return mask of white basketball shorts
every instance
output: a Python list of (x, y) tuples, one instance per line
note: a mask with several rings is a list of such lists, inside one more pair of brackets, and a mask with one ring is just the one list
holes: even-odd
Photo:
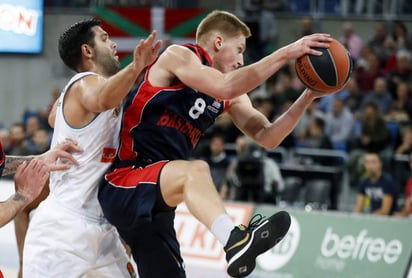
[(42, 202), (33, 214), (30, 221), (25, 241), (23, 255), (23, 277), (27, 278), (66, 277), (109, 277), (133, 277), (137, 276), (122, 244), (116, 229), (104, 219), (91, 219), (61, 206), (53, 197), (49, 196), (46, 200)]

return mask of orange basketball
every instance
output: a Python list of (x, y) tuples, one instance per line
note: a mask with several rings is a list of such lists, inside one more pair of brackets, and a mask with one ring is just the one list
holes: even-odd
[(322, 56), (318, 56), (307, 54), (302, 56), (297, 59), (295, 63), (295, 68), (298, 76), (305, 86), (315, 91), (322, 93), (327, 93), (340, 90), (344, 87), (349, 78), (352, 71), (352, 60), (350, 55), (346, 48), (337, 40), (333, 39), (329, 48), (313, 48), (322, 52)]

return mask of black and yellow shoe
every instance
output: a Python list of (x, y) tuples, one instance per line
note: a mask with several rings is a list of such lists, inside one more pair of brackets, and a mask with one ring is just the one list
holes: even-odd
[(285, 236), (289, 229), (291, 222), (290, 216), (286, 211), (281, 211), (266, 219), (262, 215), (258, 214), (252, 217), (248, 226), (240, 225), (234, 228), (231, 233), (228, 242), (224, 248), (228, 265), (227, 271), (230, 276), (235, 277), (244, 277), (250, 274), (254, 270), (256, 263), (256, 257), (265, 252), (273, 247)]

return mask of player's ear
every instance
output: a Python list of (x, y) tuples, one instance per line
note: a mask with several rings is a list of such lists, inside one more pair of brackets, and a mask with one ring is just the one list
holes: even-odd
[(91, 47), (87, 44), (83, 44), (81, 47), (82, 55), (83, 55), (89, 58), (92, 56), (93, 51)]
[(217, 51), (220, 50), (221, 46), (222, 48), (223, 42), (223, 38), (221, 36), (217, 36), (214, 41), (214, 46)]

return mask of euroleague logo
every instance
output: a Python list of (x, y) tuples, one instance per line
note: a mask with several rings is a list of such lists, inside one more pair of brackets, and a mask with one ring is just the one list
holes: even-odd
[(265, 271), (273, 271), (279, 269), (288, 263), (293, 256), (299, 244), (301, 232), (300, 226), (296, 218), (291, 215), (291, 224), (290, 228), (288, 232), (282, 240), (273, 248), (258, 257), (257, 258), (257, 262), (260, 267)]

